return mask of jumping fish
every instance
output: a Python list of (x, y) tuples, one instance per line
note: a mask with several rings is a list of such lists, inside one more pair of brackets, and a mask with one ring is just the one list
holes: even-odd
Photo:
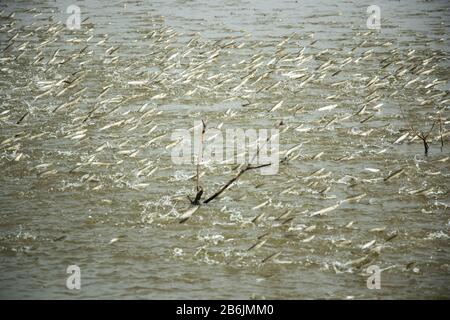
[(400, 169), (391, 173), (391, 174), (384, 178), (384, 181), (388, 181), (397, 177), (401, 175), (404, 171), (403, 167), (402, 169)]
[(334, 210), (339, 207), (341, 203), (339, 201), (338, 203), (332, 206), (316, 211), (310, 214), (310, 217), (313, 217), (319, 215), (325, 215), (325, 214)]
[(186, 211), (180, 216), (179, 221), (180, 224), (185, 222), (198, 210), (200, 206), (196, 205), (197, 206), (193, 206)]

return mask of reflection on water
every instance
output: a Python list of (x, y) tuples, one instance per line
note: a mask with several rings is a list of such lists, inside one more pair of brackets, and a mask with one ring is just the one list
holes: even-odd
[[(449, 214), (448, 65), (449, 8), (446, 1), (404, 3), (381, 0), (381, 31), (366, 29), (368, 1), (348, 1), (331, 4), (325, 1), (118, 1), (107, 6), (101, 1), (80, 2), (81, 30), (66, 29), (68, 1), (2, 2), (0, 24), (1, 95), (0, 114), (0, 298), (240, 298), (297, 299), (320, 298), (449, 298)], [(217, 199), (199, 208), (186, 223), (179, 224), (180, 216), (190, 207), (186, 195), (195, 195), (195, 165), (174, 165), (171, 160), (171, 135), (174, 129), (189, 129), (199, 119), (206, 119), (210, 128), (279, 128), (281, 153), (289, 158), (276, 175), (266, 176), (249, 171)], [(235, 165), (202, 165), (200, 181), (208, 197), (234, 175)], [(81, 267), (81, 290), (69, 291), (65, 286), (69, 264)], [(368, 290), (366, 284), (368, 265), (382, 268), (381, 290)], [(430, 146), (426, 157), (421, 136)]]

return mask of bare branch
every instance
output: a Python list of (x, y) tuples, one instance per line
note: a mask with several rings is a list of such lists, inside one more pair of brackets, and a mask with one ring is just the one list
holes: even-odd
[(265, 164), (256, 166), (252, 166), (248, 165), (244, 168), (239, 171), (237, 175), (230, 180), (217, 191), (211, 196), (203, 202), (206, 204), (213, 200), (226, 190), (226, 189), (230, 187), (232, 183), (239, 179), (242, 174), (249, 170), (256, 169), (272, 165), (269, 163), (270, 164)]

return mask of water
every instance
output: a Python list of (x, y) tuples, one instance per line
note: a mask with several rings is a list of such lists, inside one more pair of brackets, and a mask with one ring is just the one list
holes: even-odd
[[(66, 7), (73, 3), (61, 1), (2, 1), (0, 92), (0, 298), (21, 298), (298, 299), (331, 298), (342, 299), (449, 298), (449, 215), (448, 66), (449, 4), (445, 1), (420, 2), (378, 1), (381, 11), (381, 31), (369, 30), (366, 25), (368, 1), (343, 1), (333, 4), (326, 1), (119, 1), (106, 5), (101, 1), (81, 1), (81, 30), (66, 29)], [(218, 199), (202, 207), (184, 224), (178, 222), (195, 193), (195, 165), (174, 165), (171, 160), (170, 137), (174, 129), (189, 129), (198, 120), (207, 119), (208, 127), (270, 129), (280, 125), (280, 149), (285, 151), (301, 143), (296, 159), (280, 165), (278, 175), (264, 176), (255, 171), (246, 173)], [(234, 165), (203, 165), (201, 183), (208, 196), (232, 177)], [(66, 289), (67, 266), (78, 265), (81, 270), (81, 290)], [(382, 269), (380, 290), (367, 289), (367, 266), (376, 265)], [(420, 138), (412, 139), (419, 130), (426, 134), (440, 117), (428, 139), (430, 147), (427, 157)], [(319, 216), (313, 213), (340, 203), (337, 208)], [(247, 251), (266, 233), (262, 247)], [(384, 181), (392, 172), (404, 168), (400, 176)], [(290, 209), (290, 221), (275, 219)], [(267, 112), (282, 99), (284, 103), (277, 111)], [(263, 211), (265, 215), (256, 224), (250, 221)], [(392, 143), (409, 131), (410, 135), (398, 144)], [(263, 263), (264, 258), (279, 252), (275, 258)], [(233, 91), (253, 71), (249, 81)], [(360, 195), (360, 201), (340, 201)], [(329, 112), (317, 109), (336, 104)], [(251, 209), (269, 199), (267, 206)], [(331, 67), (318, 68), (331, 59)], [(324, 167), (318, 176), (309, 175)], [(366, 104), (365, 112), (356, 113)], [(313, 73), (315, 78), (303, 83)]]

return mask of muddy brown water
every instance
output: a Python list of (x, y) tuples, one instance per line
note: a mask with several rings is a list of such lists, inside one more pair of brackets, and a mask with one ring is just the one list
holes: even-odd
[[(80, 1), (81, 30), (68, 30), (66, 8), (73, 3), (61, 1), (1, 1), (0, 31), (0, 287), (0, 298), (253, 299), (361, 299), (450, 298), (449, 204), (448, 71), (449, 6), (447, 1), (377, 1), (381, 9), (381, 30), (366, 29), (368, 1), (233, 1), (148, 1)], [(180, 216), (190, 207), (186, 195), (195, 196), (195, 165), (175, 165), (171, 159), (171, 133), (176, 129), (188, 129), (201, 119), (206, 119), (208, 127), (270, 129), (279, 127), (281, 152), (302, 144), (274, 176), (249, 171), (215, 201), (203, 206), (185, 223), (179, 224)], [(235, 165), (205, 164), (200, 182), (209, 196), (234, 175)], [(372, 264), (381, 267), (381, 290), (368, 290), (366, 268)], [(81, 290), (69, 290), (66, 285), (68, 265), (81, 267)], [(427, 133), (439, 118), (430, 135), (428, 156), (416, 131)], [(262, 236), (267, 240), (261, 247), (248, 250)], [(272, 113), (267, 111), (283, 99), (283, 105)], [(323, 215), (314, 213), (341, 204)], [(264, 216), (253, 224), (251, 219), (264, 212)], [(386, 179), (401, 168), (400, 175)], [(407, 138), (393, 143), (409, 131)]]

